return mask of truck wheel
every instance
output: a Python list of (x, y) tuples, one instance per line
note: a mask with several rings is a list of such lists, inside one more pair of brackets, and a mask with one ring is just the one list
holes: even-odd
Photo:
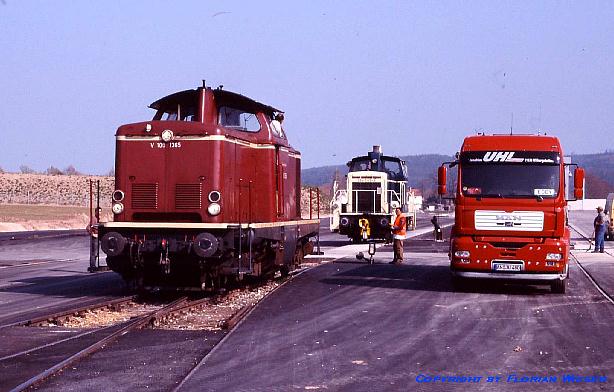
[(560, 294), (564, 294), (566, 291), (567, 282), (567, 278), (563, 279), (557, 279), (551, 283), (551, 291), (554, 293)]

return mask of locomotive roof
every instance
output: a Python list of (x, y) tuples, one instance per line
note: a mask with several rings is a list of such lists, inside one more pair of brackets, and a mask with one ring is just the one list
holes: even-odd
[[(402, 161), (402, 159), (398, 157), (394, 156), (381, 155), (381, 158), (386, 159), (400, 161)], [(352, 158), (351, 161), (358, 160), (369, 160), (370, 158), (369, 156), (365, 155), (363, 156), (357, 156)]]
[[(214, 89), (216, 90), (211, 90), (219, 106), (232, 106), (236, 105), (247, 110), (251, 110), (255, 112), (259, 111), (270, 114), (274, 112), (282, 112), (280, 110), (268, 105), (261, 103), (243, 95), (229, 91), (220, 89)], [(183, 102), (196, 100), (202, 87), (197, 89), (185, 90), (171, 94), (156, 101), (149, 105), (150, 108), (158, 110), (167, 105), (175, 105)]]

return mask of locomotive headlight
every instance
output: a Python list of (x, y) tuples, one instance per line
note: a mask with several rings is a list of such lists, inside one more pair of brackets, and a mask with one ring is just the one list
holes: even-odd
[(210, 215), (214, 216), (218, 215), (221, 211), (221, 207), (220, 204), (216, 203), (212, 203), (208, 206), (207, 210)]
[(112, 195), (112, 197), (113, 201), (117, 202), (121, 202), (124, 199), (125, 195), (123, 191), (119, 190), (115, 190)]
[(172, 130), (167, 130), (169, 129), (162, 131), (161, 137), (164, 142), (168, 142), (173, 138), (173, 134)]
[(546, 260), (555, 261), (560, 261), (562, 258), (562, 254), (556, 253), (547, 253), (546, 258)]
[(218, 203), (221, 199), (221, 193), (218, 191), (211, 191), (208, 196), (208, 200), (213, 203)]
[(118, 214), (122, 213), (124, 209), (124, 205), (123, 204), (118, 202), (118, 203), (113, 204), (112, 209), (112, 210), (114, 214)]
[(460, 258), (469, 258), (470, 256), (470, 252), (465, 250), (461, 250), (459, 251), (455, 251), (454, 256)]

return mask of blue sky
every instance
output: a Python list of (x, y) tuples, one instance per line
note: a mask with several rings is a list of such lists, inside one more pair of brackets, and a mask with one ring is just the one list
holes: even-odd
[(614, 2), (489, 1), (397, 2), (366, 1), (250, 2), (159, 1), (99, 2), (5, 0), (0, 3), (0, 167), (14, 172), (24, 164), (41, 171), (52, 165), (62, 168), (72, 164), (83, 172), (105, 173), (114, 166), (114, 132), (120, 124), (150, 119), (149, 103), (172, 92), (197, 87), (204, 78), (213, 86), (221, 85), (287, 111), (285, 127), (292, 144), (303, 153), (303, 168), (341, 163), (370, 149), (372, 144), (381, 144), (386, 154), (455, 153), (466, 135), (479, 131), (509, 131), (512, 115), (516, 132), (546, 131), (561, 138), (566, 153), (600, 152), (614, 148), (614, 77)]

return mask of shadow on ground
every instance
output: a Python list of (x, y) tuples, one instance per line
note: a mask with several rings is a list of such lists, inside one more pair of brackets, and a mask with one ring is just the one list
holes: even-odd
[(11, 286), (0, 289), (0, 292), (25, 293), (38, 295), (57, 296), (69, 298), (74, 297), (81, 297), (85, 295), (98, 296), (108, 296), (110, 293), (120, 295), (126, 295), (129, 291), (123, 279), (117, 274), (110, 272), (95, 274), (88, 273), (54, 277), (49, 276), (10, 280)]
[[(512, 283), (505, 283), (500, 281), (484, 280), (472, 280), (463, 285), (462, 290), (455, 290), (452, 284), (449, 266), (445, 265), (435, 265), (413, 264), (409, 261), (402, 265), (377, 264), (367, 265), (362, 262), (341, 261), (334, 264), (343, 264), (346, 268), (329, 277), (321, 279), (322, 283), (342, 286), (346, 285), (420, 291), (471, 293), (482, 293), (516, 295), (531, 295), (549, 293), (551, 287)], [(358, 265), (352, 269), (351, 265)]]

